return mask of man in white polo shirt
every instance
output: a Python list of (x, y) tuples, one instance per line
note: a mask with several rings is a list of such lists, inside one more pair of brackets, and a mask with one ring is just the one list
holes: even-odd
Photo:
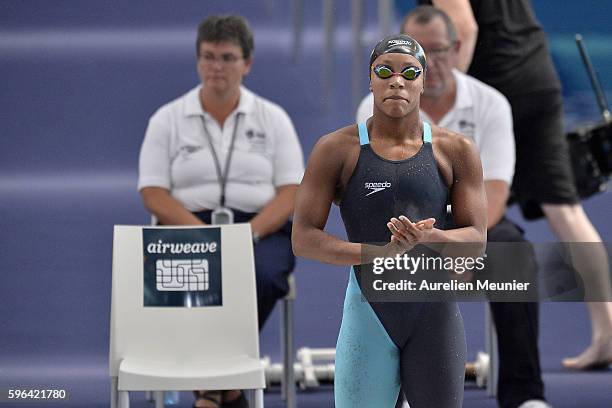
[[(259, 324), (261, 328), (272, 310), (276, 301), (287, 293), (287, 276), (293, 268), (295, 260), (291, 248), (291, 225), (288, 220), (293, 211), (295, 192), (303, 174), (303, 155), (294, 127), (287, 113), (279, 106), (255, 94), (242, 86), (242, 78), (249, 73), (252, 65), (253, 36), (245, 20), (237, 16), (211, 16), (199, 25), (196, 46), (197, 70), (202, 83), (184, 95), (159, 108), (150, 119), (140, 154), (138, 188), (147, 209), (164, 225), (193, 225), (213, 223), (250, 222), (253, 233), (257, 289)], [(242, 392), (234, 391), (197, 393), (196, 407), (243, 407), (247, 404)]]
[[(459, 45), (455, 28), (446, 14), (431, 6), (419, 6), (406, 16), (402, 25), (402, 32), (416, 39), (424, 48), (427, 56), (428, 70), (420, 106), (423, 119), (472, 138), (480, 153), (488, 205), (488, 242), (524, 242), (523, 231), (505, 217), (506, 206), (515, 166), (515, 149), (511, 108), (505, 97), (493, 88), (455, 69)], [(502, 408), (536, 408), (549, 406), (544, 401), (544, 391), (539, 362), (538, 339), (538, 303), (513, 303), (491, 302), (491, 307), (497, 330), (500, 356), (498, 402)], [(361, 103), (357, 112), (357, 122), (364, 121), (372, 115), (373, 97), (370, 93)], [(532, 252), (528, 251), (525, 259), (515, 261), (518, 268), (535, 270), (535, 260)]]

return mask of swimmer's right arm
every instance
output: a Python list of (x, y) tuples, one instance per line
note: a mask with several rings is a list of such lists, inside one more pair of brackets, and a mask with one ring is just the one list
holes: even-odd
[(337, 265), (356, 265), (361, 264), (361, 244), (344, 241), (324, 231), (334, 197), (336, 188), (340, 181), (347, 150), (343, 145), (342, 138), (347, 136), (335, 132), (321, 138), (314, 147), (308, 161), (305, 173), (296, 195), (292, 235), (292, 244), (295, 255)]

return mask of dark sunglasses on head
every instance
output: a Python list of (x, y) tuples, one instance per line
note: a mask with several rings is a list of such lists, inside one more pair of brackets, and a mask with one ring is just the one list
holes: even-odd
[(397, 73), (392, 70), (390, 66), (384, 65), (377, 65), (373, 70), (378, 77), (382, 79), (387, 79), (397, 75), (401, 76), (405, 79), (411, 81), (416, 79), (422, 73), (422, 69), (412, 66), (404, 68), (401, 72)]

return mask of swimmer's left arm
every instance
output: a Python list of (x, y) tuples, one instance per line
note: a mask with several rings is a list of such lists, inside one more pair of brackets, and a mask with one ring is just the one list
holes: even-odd
[(473, 251), (482, 253), (486, 246), (487, 205), (481, 165), (479, 155), (473, 143), (468, 138), (455, 136), (452, 144), (441, 148), (450, 161), (452, 172), (452, 182), (450, 188), (450, 194), (454, 220), (456, 228), (451, 230), (442, 230), (435, 227), (435, 220), (431, 219), (423, 220), (410, 220), (401, 214), (389, 221), (388, 228), (396, 240), (404, 244), (427, 244), (439, 251), (444, 251), (445, 244), (452, 243), (473, 243), (477, 244)]
[(453, 217), (456, 228), (451, 230), (432, 229), (427, 238), (430, 242), (439, 242), (450, 243), (454, 242), (481, 243), (483, 253), (486, 246), (487, 206), (486, 194), (483, 179), (483, 172), (479, 154), (473, 142), (465, 137), (458, 137), (453, 139), (452, 148), (448, 150), (452, 168), (452, 181), (450, 189), (451, 206), (453, 210)]

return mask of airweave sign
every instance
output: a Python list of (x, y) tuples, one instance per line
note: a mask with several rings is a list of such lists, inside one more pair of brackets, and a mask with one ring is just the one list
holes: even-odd
[(144, 228), (143, 233), (144, 277), (144, 306), (167, 307), (193, 307), (216, 306), (222, 305), (221, 253), (221, 233), (220, 228), (174, 229), (156, 229)]

